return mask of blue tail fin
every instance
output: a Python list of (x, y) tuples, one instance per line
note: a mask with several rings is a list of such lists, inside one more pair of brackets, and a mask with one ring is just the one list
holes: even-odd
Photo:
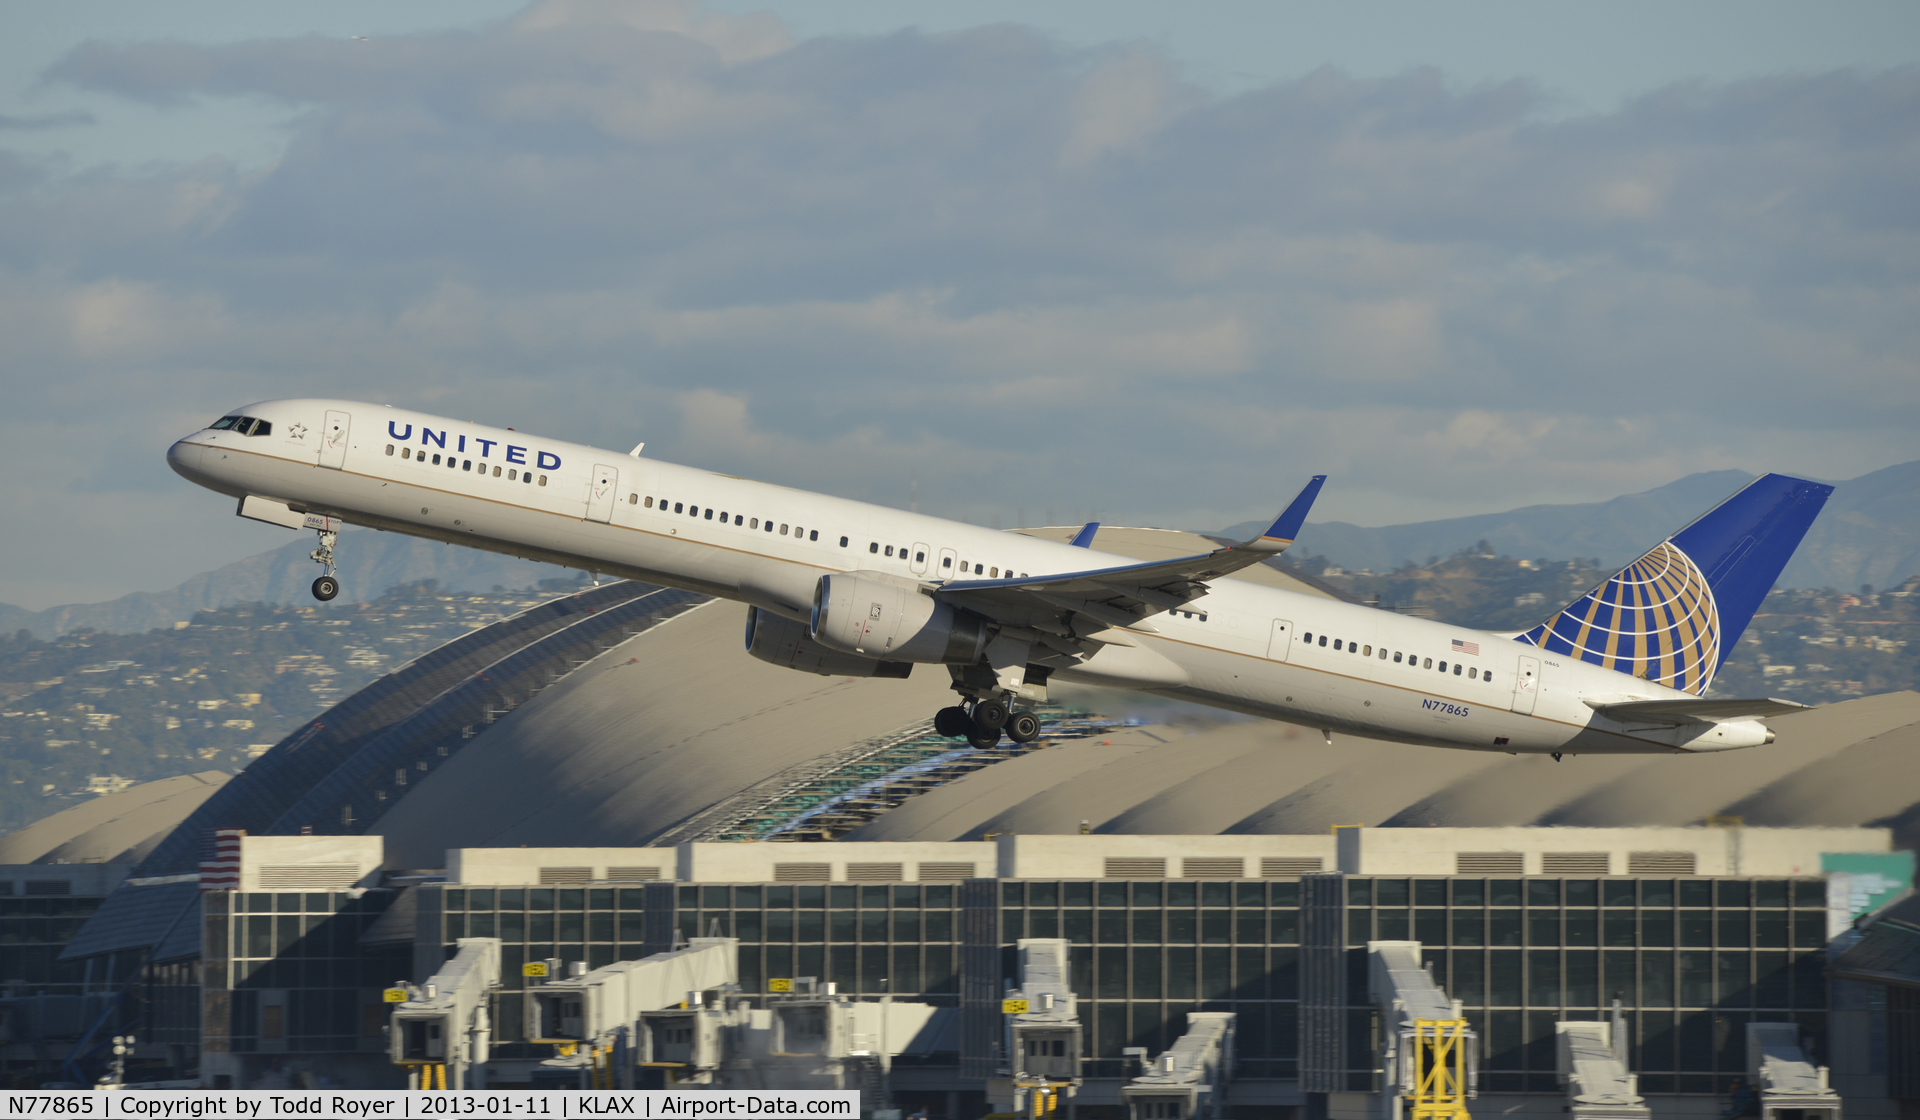
[(1833, 490), (1831, 486), (1771, 473), (1756, 480), (1557, 615), (1519, 636), (1516, 640), (1688, 692), (1703, 694)]

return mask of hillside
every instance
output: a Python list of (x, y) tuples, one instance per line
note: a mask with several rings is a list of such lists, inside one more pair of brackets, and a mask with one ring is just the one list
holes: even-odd
[[(1344, 568), (1382, 571), (1454, 555), (1483, 541), (1502, 555), (1539, 558), (1592, 557), (1608, 568), (1622, 567), (1750, 481), (1752, 476), (1736, 470), (1690, 475), (1668, 485), (1599, 503), (1531, 506), (1500, 513), (1370, 529), (1341, 522), (1310, 522), (1300, 536), (1300, 546)], [(1920, 460), (1841, 482), (1779, 581), (1779, 587), (1855, 590), (1864, 584), (1884, 588), (1920, 571)], [(1220, 535), (1243, 540), (1265, 528), (1264, 523), (1246, 522), (1223, 530)]]
[[(84, 629), (125, 635), (168, 627), (204, 611), (238, 603), (311, 604), (310, 584), (322, 571), (307, 555), (315, 546), (312, 533), (286, 534), (291, 543), (199, 575), (168, 591), (134, 593), (108, 602), (62, 606), (36, 612), (0, 603), (0, 634), (12, 634), (23, 629), (45, 639)], [(382, 532), (358, 530), (341, 533), (336, 552), (343, 601), (371, 601), (387, 588), (431, 579), (443, 590), (485, 592), (534, 586), (543, 579), (573, 578), (577, 573), (549, 565)]]
[(536, 604), (576, 585), (555, 579), (542, 592), (511, 594), (448, 593), (428, 581), (395, 588), (371, 603), (309, 604), (297, 607), (241, 604), (195, 613), (189, 622), (132, 635), (79, 630), (51, 640), (0, 636), (0, 832), (9, 831), (92, 796), (161, 778), (212, 770), (234, 773), (307, 720), (380, 676), (453, 638)]

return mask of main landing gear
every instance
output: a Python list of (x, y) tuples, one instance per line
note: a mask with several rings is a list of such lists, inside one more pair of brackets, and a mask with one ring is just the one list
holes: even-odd
[(998, 698), (990, 697), (971, 701), (967, 706), (953, 706), (941, 709), (935, 716), (935, 732), (945, 737), (964, 737), (977, 749), (989, 749), (997, 745), (1003, 732), (1012, 741), (1019, 744), (1032, 742), (1040, 736), (1041, 724), (1036, 713), (1026, 710), (1012, 711), (1007, 702)]
[(333, 600), (339, 594), (340, 586), (335, 574), (334, 557), (334, 547), (337, 541), (337, 532), (321, 528), (318, 532), (319, 547), (310, 554), (310, 559), (325, 566), (325, 574), (315, 579), (311, 588), (313, 596), (318, 600), (324, 602)]

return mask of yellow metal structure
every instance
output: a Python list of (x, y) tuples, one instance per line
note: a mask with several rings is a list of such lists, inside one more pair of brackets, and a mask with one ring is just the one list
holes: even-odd
[(1468, 1023), (1463, 1019), (1433, 1020), (1414, 1020), (1411, 1041), (1414, 1079), (1408, 1120), (1468, 1120), (1466, 1063)]
[(1049, 1120), (1057, 1115), (1072, 1083), (1022, 1075), (1014, 1080), (1014, 1087), (1025, 1092), (1025, 1112), (987, 1114), (982, 1120), (993, 1120), (997, 1116), (1009, 1120)]

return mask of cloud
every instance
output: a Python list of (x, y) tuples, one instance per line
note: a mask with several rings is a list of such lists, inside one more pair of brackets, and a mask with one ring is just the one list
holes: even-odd
[[(1150, 46), (1073, 51), (1021, 27), (796, 40), (773, 17), (720, 15), (691, 5), (549, 2), (480, 30), (352, 40), (83, 44), (45, 77), (158, 106), (243, 96), (293, 106), (292, 143), (274, 166), (56, 169), (0, 150), (0, 317), (11, 351), (0, 371), (16, 431), (85, 414), (106, 440), (82, 453), (28, 440), (0, 450), (0, 510), (45, 510), (45, 493), (137, 495), (165, 524), (122, 528), (129, 556), (162, 533), (169, 570), (123, 577), (155, 587), (227, 559), (221, 505), (165, 475), (156, 452), (182, 428), (248, 400), (316, 393), (406, 403), (699, 464), (902, 505), (915, 481), (923, 509), (986, 519), (1099, 507), (1110, 517), (1202, 528), (1265, 515), (1298, 476), (1333, 471), (1321, 514), (1357, 522), (1436, 517), (1543, 501), (1597, 499), (1721, 466), (1843, 477), (1914, 456), (1920, 385), (1920, 70), (1672, 86), (1602, 115), (1565, 118), (1528, 82), (1459, 88), (1433, 69), (1366, 81), (1328, 70), (1227, 98), (1197, 92)], [(11, 573), (74, 571), (58, 539), (13, 540), (0, 557)]]
[(17, 115), (0, 114), (0, 131), (32, 131), (91, 125), (97, 122), (92, 114), (84, 111), (68, 111), (21, 116)]

